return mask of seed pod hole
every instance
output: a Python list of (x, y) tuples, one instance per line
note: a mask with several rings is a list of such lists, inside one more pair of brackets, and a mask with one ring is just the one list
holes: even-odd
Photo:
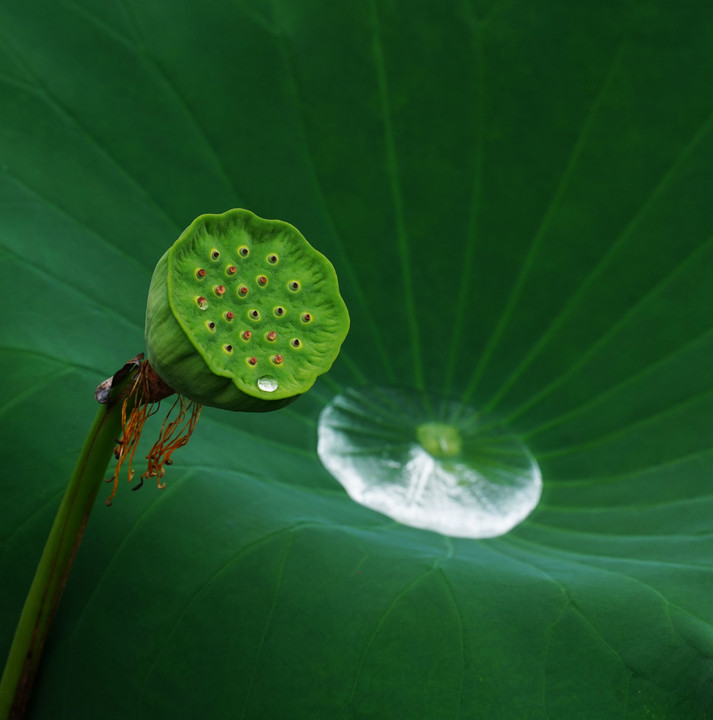
[(257, 277), (257, 282), (259, 286), (264, 287), (268, 284), (268, 279), (265, 275), (261, 275)]
[(299, 338), (293, 338), (290, 344), (295, 348), (299, 348), (303, 345), (302, 344)]
[(300, 288), (300, 284), (298, 281), (294, 280), (288, 283), (288, 289), (294, 292), (297, 292)]
[(252, 335), (251, 331), (247, 330), (241, 333), (241, 338), (245, 341), (249, 341)]
[(206, 324), (208, 328), (211, 332), (215, 332), (215, 326), (216, 328), (215, 322), (211, 321), (210, 321), (206, 323)]
[(247, 246), (240, 246), (238, 249), (238, 253), (241, 257), (246, 258), (249, 254), (249, 250)]
[(271, 253), (271, 254), (267, 256), (267, 262), (274, 265), (278, 262), (279, 258), (275, 253)]
[(277, 333), (274, 331), (269, 331), (266, 335), (266, 340), (270, 341), (271, 342), (275, 341), (277, 337)]
[(258, 361), (256, 357), (252, 356), (247, 361), (249, 365), (254, 366), (256, 365)]
[(202, 268), (200, 268), (196, 270), (196, 275), (200, 280), (200, 278), (204, 278), (206, 275), (206, 270)]
[(229, 265), (226, 269), (226, 273), (229, 275), (234, 275), (237, 271), (237, 267), (233, 265)]
[(258, 310), (257, 309), (253, 309), (249, 311), (248, 315), (250, 319), (255, 320), (259, 320), (260, 318), (260, 314)]
[(275, 355), (271, 358), (273, 363), (276, 365), (278, 365), (282, 364), (283, 360), (283, 359), (282, 355), (276, 354), (278, 355)]
[(232, 311), (228, 311), (224, 313), (224, 316), (226, 320), (231, 321), (234, 319), (234, 312)]
[(196, 304), (198, 305), (199, 309), (204, 310), (208, 307), (208, 303), (206, 298), (202, 296), (196, 298)]
[(240, 285), (238, 289), (238, 295), (242, 297), (243, 297), (247, 296), (248, 292), (248, 288), (244, 285)]
[(278, 317), (282, 317), (285, 313), (285, 309), (281, 306), (279, 306), (274, 308), (274, 314)]
[(223, 346), (225, 347), (224, 348), (225, 352), (230, 353), (228, 354), (232, 353), (233, 349), (232, 345), (228, 344)]
[(220, 297), (220, 296), (224, 295), (225, 291), (225, 286), (221, 285), (217, 285), (214, 289), (215, 294)]
[(301, 316), (301, 321), (304, 323), (308, 323), (312, 321), (312, 317), (310, 313), (304, 312)]
[(214, 261), (218, 260), (220, 257), (220, 253), (217, 249), (213, 249), (210, 254), (211, 259)]

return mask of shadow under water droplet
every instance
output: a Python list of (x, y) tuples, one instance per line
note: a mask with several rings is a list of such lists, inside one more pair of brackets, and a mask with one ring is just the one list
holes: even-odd
[(538, 504), (542, 490), (541, 472), (533, 456), (521, 441), (493, 423), (492, 418), (481, 418), (476, 412), (453, 401), (406, 389), (374, 387), (348, 391), (334, 398), (320, 414), (318, 434), (318, 454), (324, 466), (339, 481), (354, 500), (401, 523), (455, 537), (486, 538), (503, 535), (524, 520)]

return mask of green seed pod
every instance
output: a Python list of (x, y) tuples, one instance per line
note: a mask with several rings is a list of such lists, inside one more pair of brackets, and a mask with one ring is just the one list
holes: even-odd
[(218, 215), (208, 214), (196, 218), (156, 265), (149, 291), (145, 332), (148, 360), (159, 376), (177, 392), (203, 405), (242, 411), (263, 411), (281, 408), (309, 389), (318, 377), (331, 367), (349, 328), (349, 313), (339, 293), (337, 277), (332, 264), (309, 244), (297, 229), (284, 221), (262, 219), (247, 210), (234, 209)]

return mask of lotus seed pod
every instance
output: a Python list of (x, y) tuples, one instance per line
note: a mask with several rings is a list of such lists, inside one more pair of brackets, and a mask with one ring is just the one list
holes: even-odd
[(340, 295), (336, 273), (330, 262), (309, 244), (296, 228), (283, 221), (262, 219), (247, 210), (235, 209), (223, 213), (198, 216), (159, 261), (152, 277), (147, 305), (146, 334), (147, 358), (156, 372), (173, 390), (198, 403), (230, 410), (261, 411), (281, 408), (308, 390), (332, 365), (349, 328), (348, 310)]

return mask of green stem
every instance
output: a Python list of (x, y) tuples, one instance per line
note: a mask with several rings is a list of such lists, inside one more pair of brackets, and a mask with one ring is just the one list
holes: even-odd
[(65, 585), (95, 499), (102, 482), (121, 428), (121, 402), (117, 402), (117, 396), (133, 378), (132, 374), (112, 389), (108, 403), (101, 406), (88, 433), (53, 524), (19, 620), (0, 684), (0, 720), (18, 720), (23, 717), (51, 622)]

